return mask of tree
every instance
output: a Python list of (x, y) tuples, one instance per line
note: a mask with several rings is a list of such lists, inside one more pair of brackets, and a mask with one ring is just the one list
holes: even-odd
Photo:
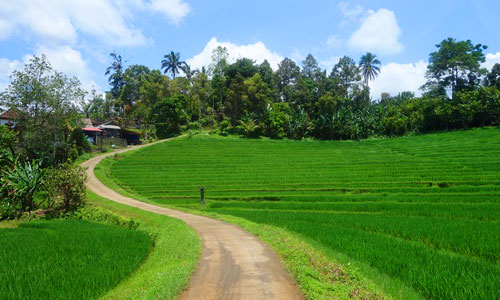
[(165, 55), (164, 58), (161, 63), (161, 69), (164, 69), (164, 73), (167, 74), (169, 71), (172, 75), (173, 79), (175, 79), (176, 75), (180, 73), (180, 71), (183, 71), (184, 67), (186, 64), (186, 62), (180, 60), (180, 54), (179, 52), (175, 53), (176, 52), (172, 51), (170, 53)]
[(151, 123), (156, 125), (158, 138), (168, 138), (181, 132), (181, 126), (186, 124), (189, 119), (189, 117), (186, 111), (187, 95), (174, 95), (160, 101), (154, 105), (150, 112), (149, 119)]
[(212, 62), (209, 67), (209, 73), (211, 74), (212, 78), (211, 82), (213, 90), (217, 92), (212, 102), (212, 109), (215, 110), (216, 108), (216, 99), (218, 99), (219, 104), (223, 106), (224, 98), (224, 91), (226, 83), (225, 71), (226, 71), (228, 65), (227, 61), (229, 57), (228, 50), (224, 47), (219, 46), (213, 50), (211, 60), (212, 58)]
[(494, 86), (498, 89), (500, 90), (500, 63), (499, 65), (498, 63), (494, 65), (491, 71), (491, 72), (488, 73), (486, 80), (486, 85), (491, 87)]
[(250, 59), (246, 58), (241, 58), (237, 60), (232, 64), (228, 66), (225, 73), (229, 80), (236, 77), (237, 74), (241, 75), (244, 78), (249, 78), (251, 77), (259, 71), (258, 66), (256, 66), (254, 61)]
[(132, 65), (125, 70), (123, 77), (124, 84), (120, 95), (119, 99), (122, 105), (126, 105), (130, 106), (135, 105), (139, 101), (141, 96), (140, 91), (143, 84), (147, 75), (151, 72), (149, 68), (145, 66), (141, 65)]
[(112, 60), (111, 66), (106, 69), (105, 75), (110, 75), (108, 81), (112, 88), (111, 93), (115, 99), (118, 99), (121, 93), (122, 88), (124, 84), (123, 75), (124, 66), (124, 62), (121, 55), (115, 52), (111, 52), (110, 56)]
[(360, 69), (361, 72), (364, 80), (365, 86), (368, 86), (369, 81), (374, 80), (378, 75), (380, 71), (380, 67), (381, 63), (374, 54), (373, 54), (369, 52), (367, 53), (361, 57), (359, 65)]
[(464, 89), (476, 87), (482, 75), (486, 73), (485, 69), (481, 68), (481, 63), (485, 63), (485, 56), (483, 52), (488, 47), (480, 44), (474, 45), (470, 40), (457, 42), (456, 39), (449, 38), (444, 40), (436, 46), (438, 50), (430, 54), (426, 76), (429, 81), (422, 87), (427, 90), (436, 89), (450, 89), (453, 97), (455, 92)]
[(77, 124), (79, 117), (77, 104), (82, 103), (86, 94), (77, 78), (69, 78), (63, 74), (52, 69), (46, 57), (42, 55), (33, 57), (25, 66), (23, 71), (16, 71), (11, 75), (12, 80), (5, 92), (0, 95), (0, 102), (11, 109), (15, 110), (18, 116), (16, 128), (19, 132), (19, 140), (22, 149), (28, 158), (45, 158), (44, 164), (58, 164), (67, 160), (70, 147), (68, 140), (71, 127)]
[(321, 73), (321, 69), (320, 69), (316, 60), (312, 55), (313, 54), (308, 54), (306, 58), (302, 63), (302, 69), (301, 74), (303, 78), (312, 79), (310, 80), (315, 80), (319, 72), (320, 73)]
[(340, 83), (341, 88), (343, 92), (343, 97), (349, 97), (352, 93), (358, 86), (361, 80), (360, 70), (353, 59), (349, 57), (345, 56), (340, 58), (338, 63), (334, 67), (330, 76), (331, 79)]
[(295, 87), (301, 77), (300, 73), (300, 69), (293, 60), (286, 58), (278, 64), (278, 69), (275, 74), (276, 80), (275, 80), (277, 87), (279, 98), (282, 102), (294, 102), (296, 94), (296, 90)]
[(199, 70), (196, 69), (194, 70), (191, 69), (191, 66), (186, 63), (185, 63), (183, 67), (182, 66), (183, 73), (184, 71), (186, 78), (189, 80), (190, 84), (194, 76), (198, 73), (199, 73)]

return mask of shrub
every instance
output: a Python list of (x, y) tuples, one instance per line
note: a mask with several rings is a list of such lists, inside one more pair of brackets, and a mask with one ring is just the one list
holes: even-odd
[(90, 152), (91, 150), (90, 144), (85, 135), (82, 129), (78, 127), (72, 130), (69, 141), (76, 146), (77, 152), (78, 150), (78, 155), (82, 155), (85, 152)]
[(3, 196), (0, 200), (0, 219), (16, 217), (20, 217), (23, 213), (32, 211), (38, 207), (34, 200), (35, 195), (41, 188), (43, 183), (44, 173), (40, 161), (20, 162), (15, 158), (12, 162), (12, 166), (6, 167), (1, 171), (0, 188), (0, 192)]
[(45, 186), (50, 196), (48, 200), (48, 208), (62, 209), (66, 212), (68, 212), (83, 205), (85, 201), (86, 193), (85, 185), (86, 177), (85, 170), (81, 167), (66, 163), (54, 169), (48, 170)]
[(227, 136), (228, 135), (228, 131), (230, 127), (230, 121), (228, 120), (223, 120), (223, 121), (219, 123), (219, 134), (223, 136)]

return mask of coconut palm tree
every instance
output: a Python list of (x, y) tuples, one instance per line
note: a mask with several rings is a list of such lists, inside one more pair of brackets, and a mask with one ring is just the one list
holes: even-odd
[(373, 54), (369, 52), (364, 55), (361, 58), (359, 63), (362, 75), (363, 76), (365, 85), (368, 86), (368, 84), (370, 80), (374, 80), (378, 75), (380, 71), (380, 67), (381, 63), (374, 54)]
[(165, 74), (169, 72), (172, 74), (173, 79), (175, 79), (176, 75), (177, 73), (178, 75), (182, 69), (183, 71), (184, 65), (185, 67), (186, 62), (182, 61), (180, 61), (180, 54), (179, 52), (175, 53), (176, 52), (172, 51), (170, 53), (165, 55), (164, 58), (161, 63), (162, 63), (161, 69), (164, 69)]
[(186, 63), (179, 68), (184, 72), (184, 73), (187, 79), (191, 82), (192, 78), (198, 73), (201, 72), (197, 69), (192, 70), (190, 66)]
[(110, 57), (112, 60), (112, 64), (106, 69), (105, 76), (109, 75), (108, 81), (112, 88), (111, 92), (115, 99), (118, 98), (124, 85), (123, 75), (124, 69), (124, 65), (126, 61), (123, 60), (121, 55), (114, 52), (110, 53)]

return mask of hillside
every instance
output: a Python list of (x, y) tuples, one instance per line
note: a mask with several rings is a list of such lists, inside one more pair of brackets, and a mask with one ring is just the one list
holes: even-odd
[(343, 253), (355, 260), (365, 263), (414, 289), (426, 298), (485, 299), (500, 298), (500, 262), (500, 175), (500, 128), (485, 128), (472, 130), (391, 139), (339, 142), (272, 140), (253, 140), (204, 136), (184, 138), (143, 149), (114, 163), (111, 167), (111, 174), (123, 188), (159, 203), (199, 208), (199, 187), (204, 185), (208, 204), (202, 209), (286, 228), (318, 242), (332, 251)]

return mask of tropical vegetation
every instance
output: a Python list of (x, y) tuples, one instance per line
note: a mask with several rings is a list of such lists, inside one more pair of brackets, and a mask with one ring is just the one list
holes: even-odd
[(413, 92), (402, 92), (396, 96), (388, 94), (376, 95), (370, 94), (370, 84), (382, 71), (380, 61), (374, 53), (363, 54), (358, 63), (352, 58), (343, 56), (331, 70), (321, 69), (316, 59), (310, 53), (300, 65), (287, 57), (273, 69), (267, 60), (259, 64), (248, 58), (230, 59), (227, 49), (219, 47), (213, 51), (211, 65), (195, 70), (179, 57), (181, 53), (170, 51), (161, 62), (161, 68), (168, 77), (159, 70), (152, 70), (142, 65), (131, 65), (125, 68), (122, 57), (115, 53), (111, 54), (112, 63), (105, 74), (114, 71), (109, 78), (111, 89), (105, 98), (97, 94), (86, 106), (91, 117), (103, 119), (118, 118), (124, 123), (148, 130), (160, 138), (177, 135), (185, 131), (207, 128), (222, 134), (240, 134), (246, 137), (261, 137), (301, 139), (309, 137), (330, 140), (363, 139), (374, 136), (400, 136), (412, 133), (422, 133), (500, 124), (499, 66), (494, 66), (490, 72), (481, 66), (485, 62), (484, 45), (447, 38), (437, 45), (436, 51), (430, 54), (427, 75), (428, 82), (422, 87), (423, 95), (417, 98)]

